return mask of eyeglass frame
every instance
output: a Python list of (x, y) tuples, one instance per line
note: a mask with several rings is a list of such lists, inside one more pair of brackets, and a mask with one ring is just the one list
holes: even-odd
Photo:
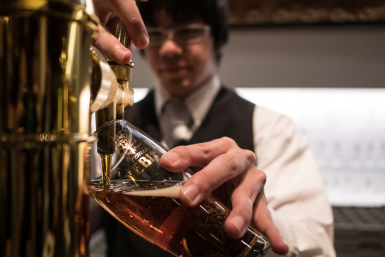
[[(188, 24), (190, 25), (179, 26), (172, 28), (149, 27), (146, 28), (150, 39), (148, 47), (159, 47), (163, 45), (165, 41), (170, 39), (175, 43), (178, 45), (182, 46), (196, 44), (201, 43), (205, 37), (207, 37), (210, 33), (211, 29), (209, 25), (205, 24)], [(196, 28), (203, 29), (203, 34), (193, 38), (189, 39), (181, 39), (175, 38), (175, 32), (180, 31), (188, 28), (192, 29)], [(153, 42), (151, 42), (151, 32), (158, 32), (162, 33), (162, 38), (157, 43)], [(172, 35), (171, 39), (170, 37), (170, 32)], [(184, 43), (183, 40), (187, 40)]]

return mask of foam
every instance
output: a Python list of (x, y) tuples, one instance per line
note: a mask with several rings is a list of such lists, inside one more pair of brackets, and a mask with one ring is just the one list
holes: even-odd
[(181, 185), (176, 185), (166, 188), (150, 190), (141, 190), (129, 192), (128, 192), (123, 193), (127, 195), (144, 196), (163, 197), (179, 198), (179, 192), (181, 188)]

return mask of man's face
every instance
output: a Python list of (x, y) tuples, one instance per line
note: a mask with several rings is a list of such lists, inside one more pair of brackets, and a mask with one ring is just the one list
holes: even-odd
[[(198, 40), (187, 43), (182, 40), (178, 40), (178, 34), (168, 32), (167, 37), (155, 46), (151, 46), (151, 32), (149, 27), (150, 42), (150, 46), (144, 51), (151, 68), (161, 84), (171, 95), (179, 97), (185, 97), (211, 78), (216, 71), (215, 53), (213, 39), (208, 30), (207, 33)], [(167, 29), (178, 29), (186, 27), (201, 28), (205, 26), (202, 22), (193, 22), (176, 26), (167, 14), (162, 12), (157, 16), (159, 23), (154, 31), (167, 31)], [(183, 35), (183, 30), (180, 34)]]

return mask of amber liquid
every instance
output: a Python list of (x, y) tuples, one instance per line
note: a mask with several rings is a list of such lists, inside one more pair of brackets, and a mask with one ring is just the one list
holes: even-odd
[[(111, 180), (110, 191), (103, 190), (101, 181), (90, 182), (89, 186), (91, 194), (99, 204), (128, 228), (143, 238), (176, 256), (224, 256), (228, 257), (243, 256), (263, 256), (269, 248), (268, 239), (250, 227), (245, 236), (239, 240), (230, 238), (224, 230), (224, 223), (229, 211), (224, 205), (211, 196), (196, 207), (192, 208), (183, 206), (178, 199), (180, 186), (177, 182), (168, 181), (152, 183), (119, 179), (121, 180)], [(148, 190), (156, 187), (158, 190)]]

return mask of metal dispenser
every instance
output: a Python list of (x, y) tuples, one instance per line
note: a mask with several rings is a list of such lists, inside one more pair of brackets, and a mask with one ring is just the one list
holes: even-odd
[(101, 56), (92, 55), (93, 64), (92, 87), (90, 74), (91, 68), (90, 39), (97, 26), (98, 20), (93, 11), (92, 1), (85, 0), (0, 0), (0, 201), (0, 255), (5, 257), (34, 256), (87, 256), (87, 249), (89, 233), (89, 197), (87, 185), (88, 180), (89, 126), (90, 102), (92, 111), (103, 110), (98, 112), (99, 124), (113, 118), (108, 112), (107, 101), (114, 108), (125, 99), (123, 92), (130, 91), (115, 82), (108, 84), (108, 76), (103, 78)]

